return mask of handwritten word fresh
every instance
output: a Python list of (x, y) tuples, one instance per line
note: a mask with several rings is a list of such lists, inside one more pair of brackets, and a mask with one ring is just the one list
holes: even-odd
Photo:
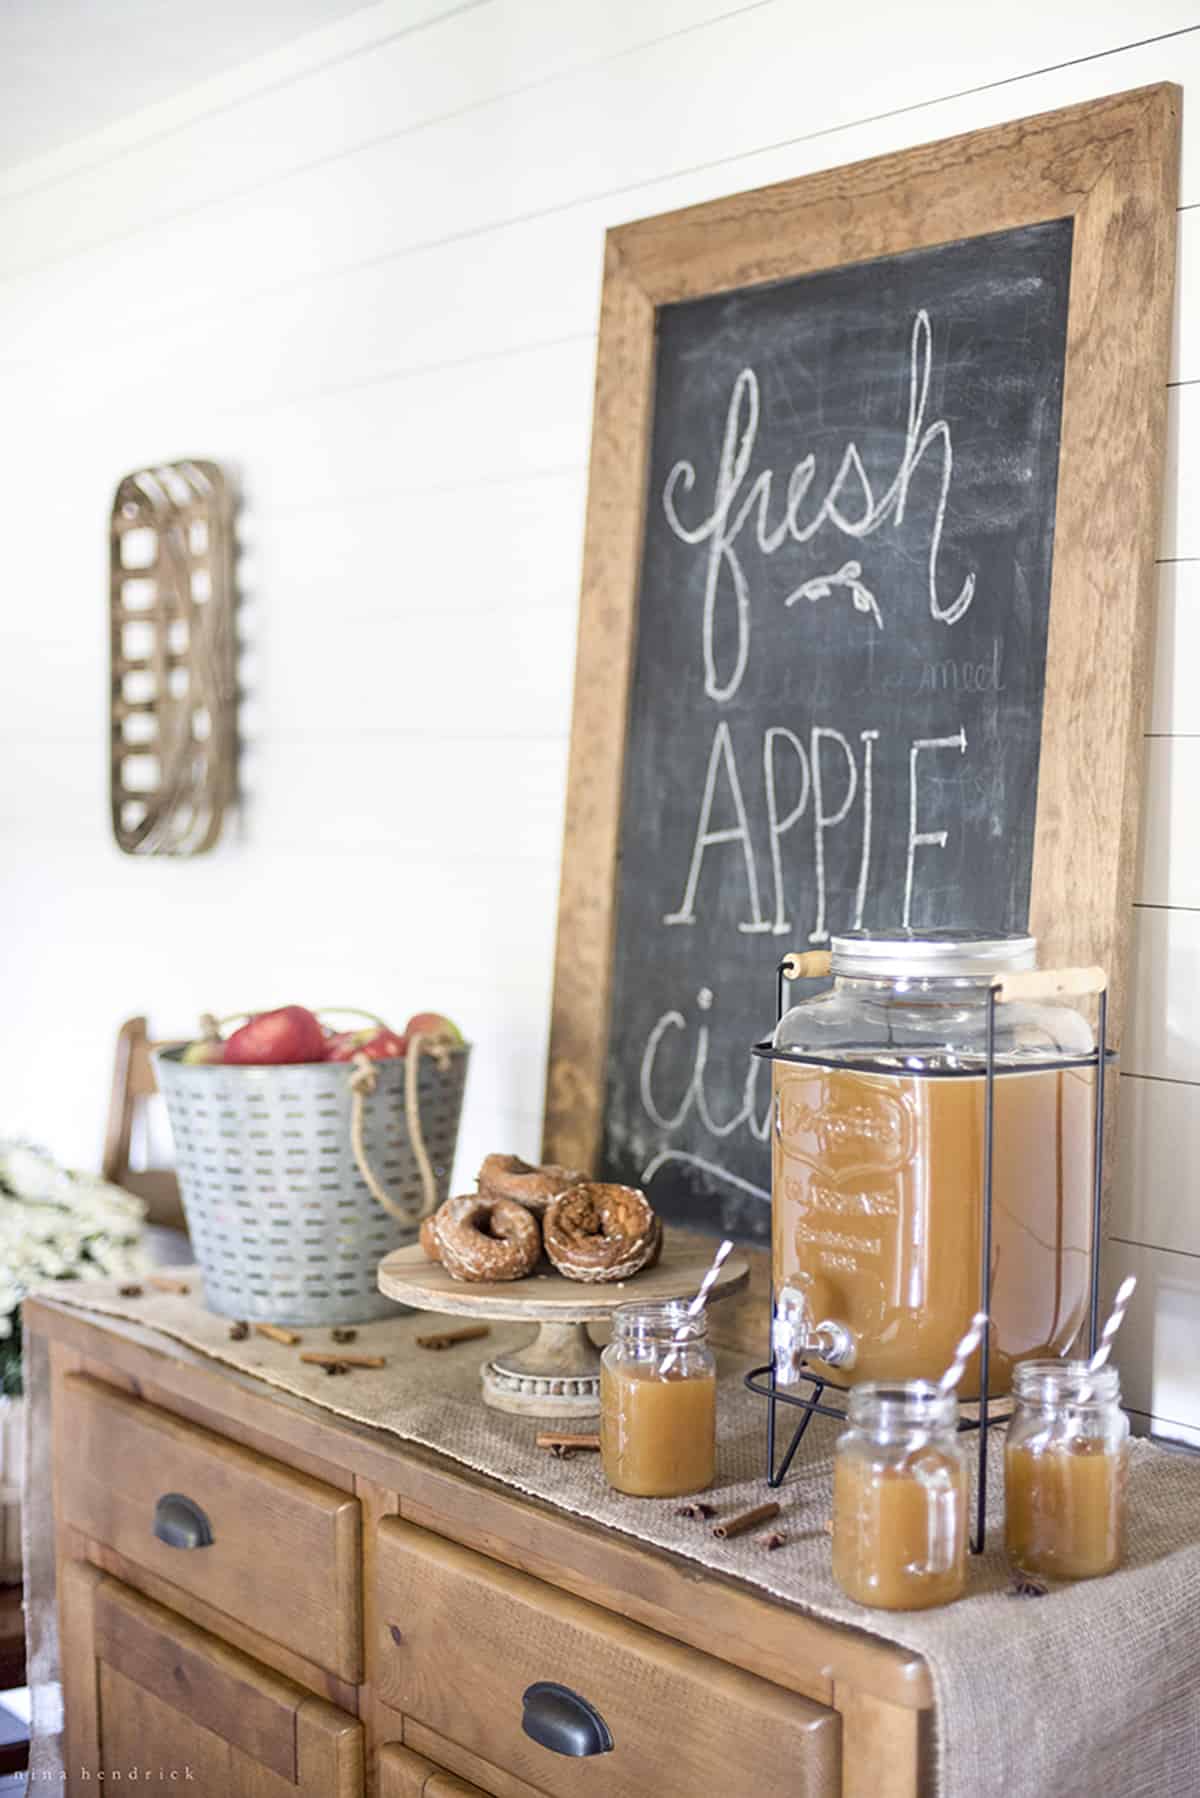
[[(870, 538), (887, 523), (897, 528), (904, 523), (913, 476), (928, 455), (937, 471), (937, 491), (929, 526), (926, 565), (929, 612), (935, 621), (952, 626), (972, 604), (977, 577), (969, 572), (952, 599), (941, 592), (939, 558), (953, 471), (951, 425), (941, 417), (926, 423), (932, 361), (932, 334), (929, 314), (922, 307), (914, 317), (909, 346), (907, 424), (899, 466), (885, 492), (876, 495), (856, 441), (850, 440), (819, 504), (805, 515), (818, 470), (813, 452), (804, 453), (787, 476), (781, 517), (770, 520), (777, 473), (769, 467), (750, 477), (761, 414), (759, 378), (752, 367), (741, 369), (729, 400), (711, 510), (696, 523), (687, 523), (679, 508), (697, 486), (697, 467), (686, 457), (675, 462), (665, 482), (661, 501), (669, 528), (685, 544), (707, 547), (702, 638), (706, 694), (718, 703), (731, 699), (740, 687), (748, 661), (751, 626), (750, 588), (744, 564), (743, 532), (753, 516), (752, 541), (763, 556), (774, 556), (786, 543), (807, 544), (826, 525), (853, 541)], [(854, 607), (882, 630), (884, 621), (872, 589), (864, 583), (858, 561), (803, 583), (786, 600), (827, 598), (838, 588), (849, 593)], [(733, 604), (732, 667), (719, 669), (716, 647), (718, 608), (724, 594)]]

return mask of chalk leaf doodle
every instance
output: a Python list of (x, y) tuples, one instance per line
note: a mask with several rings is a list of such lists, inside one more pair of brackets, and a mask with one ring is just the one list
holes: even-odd
[(856, 560), (848, 560), (833, 574), (814, 577), (804, 582), (785, 598), (785, 607), (790, 607), (803, 598), (813, 602), (829, 598), (835, 588), (844, 588), (849, 591), (855, 610), (868, 613), (874, 618), (879, 629), (883, 629), (883, 621), (875, 595), (862, 582), (862, 564)]
[[(937, 495), (929, 527), (926, 571), (930, 616), (939, 623), (952, 626), (969, 610), (975, 593), (976, 575), (968, 572), (953, 599), (944, 598), (939, 587), (939, 556), (953, 469), (953, 445), (949, 423), (942, 417), (926, 423), (932, 362), (932, 334), (929, 313), (922, 307), (914, 316), (909, 345), (907, 422), (900, 463), (887, 489), (877, 496), (856, 443), (849, 440), (825, 493), (811, 515), (803, 515), (816, 477), (816, 457), (811, 451), (801, 457), (788, 473), (781, 517), (770, 522), (776, 471), (766, 468), (749, 478), (761, 416), (760, 384), (753, 367), (744, 367), (736, 377), (727, 412), (711, 511), (699, 523), (689, 524), (680, 516), (679, 502), (695, 490), (698, 471), (689, 459), (676, 460), (663, 487), (662, 505), (670, 530), (687, 545), (707, 544), (702, 641), (707, 695), (719, 704), (733, 698), (742, 683), (749, 655), (751, 621), (750, 592), (738, 539), (754, 514), (753, 538), (762, 556), (772, 556), (787, 542), (806, 544), (826, 523), (853, 540), (867, 539), (889, 523), (896, 529), (904, 522), (912, 478), (927, 455), (937, 460)], [(820, 577), (827, 587), (847, 586), (856, 610), (872, 616), (880, 630), (884, 623), (873, 594), (860, 583), (861, 566), (847, 562), (837, 575)], [(732, 669), (718, 669), (715, 643), (717, 609), (723, 595), (722, 575), (732, 593), (735, 627)], [(827, 597), (806, 583), (788, 599)]]

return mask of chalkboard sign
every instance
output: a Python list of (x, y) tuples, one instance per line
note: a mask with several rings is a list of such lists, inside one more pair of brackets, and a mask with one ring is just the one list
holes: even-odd
[(620, 845), (620, 873), (601, 1165), (603, 1175), (646, 1187), (664, 1215), (702, 1216), (745, 1235), (766, 1232), (768, 1070), (747, 1053), (769, 1021), (773, 964), (787, 948), (827, 945), (830, 932), (854, 926), (961, 925), (1023, 930), (1028, 923), (1073, 225), (1068, 218), (662, 309), (659, 320), (654, 419)]
[[(606, 286), (547, 1129), (555, 1157), (646, 1189), (663, 1215), (750, 1239), (769, 1234), (769, 1076), (748, 1051), (773, 1023), (774, 966), (786, 951), (823, 947), (842, 928), (964, 926), (1038, 930), (1052, 955), (1120, 963), (1117, 889), (1101, 877), (1128, 837), (1132, 795), (1109, 765), (1110, 816), (1096, 819), (1096, 759), (1113, 755), (1112, 728), (1128, 757), (1140, 726), (1129, 688), (1145, 634), (1153, 507), (1141, 504), (1137, 554), (1119, 548), (1135, 599), (1074, 529), (1083, 492), (1081, 383), (1111, 380), (1110, 413), (1088, 408), (1091, 468), (1128, 467), (1127, 408), (1151, 414), (1151, 396), (1077, 357), (1080, 286), (1097, 282), (1095, 222), (1069, 193), (999, 210), (1003, 228), (936, 233), (937, 183), (926, 220), (909, 189), (930, 183), (927, 152), (843, 173), (841, 223), (817, 177), (754, 197), (739, 216), (761, 245), (772, 194), (818, 211), (824, 249), (754, 262), (755, 279), (737, 278), (733, 201), (624, 230)], [(601, 683), (622, 725), (616, 766), (597, 761), (597, 640), (608, 650)], [(617, 560), (610, 505), (622, 441), (640, 488)], [(1079, 108), (1034, 124), (1083, 144), (1097, 108)], [(941, 205), (947, 223), (991, 222), (985, 195), (963, 208), (961, 184)], [(629, 592), (619, 646), (599, 602), (619, 588)], [(1071, 899), (1075, 923), (1046, 918), (1071, 890), (1072, 872), (1094, 882)], [(605, 336), (632, 392), (605, 391)], [(627, 273), (640, 258), (653, 304), (639, 309)], [(1144, 318), (1129, 316), (1119, 334), (1131, 353)], [(1014, 138), (999, 156), (1012, 179), (1021, 148)], [(611, 818), (596, 804), (599, 775), (608, 779)], [(583, 997), (587, 977), (603, 992), (602, 1009)], [(1078, 727), (1090, 700), (1099, 729)], [(718, 278), (696, 278), (702, 252)]]

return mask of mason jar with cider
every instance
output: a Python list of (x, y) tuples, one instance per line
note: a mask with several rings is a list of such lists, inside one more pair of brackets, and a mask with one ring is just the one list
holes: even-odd
[(622, 1305), (613, 1313), (611, 1338), (601, 1357), (600, 1396), (600, 1450), (604, 1475), (613, 1489), (635, 1497), (668, 1497), (701, 1492), (713, 1483), (715, 1464), (716, 1361), (707, 1341), (705, 1312), (690, 1315), (686, 1300)]
[[(854, 932), (831, 940), (831, 987), (783, 1014), (768, 1053), (773, 1065), (773, 1267), (776, 1371), (786, 1381), (799, 1366), (837, 1384), (939, 1379), (980, 1302), (989, 990), (1036, 966), (1034, 938), (945, 931)], [(1007, 1393), (1018, 1361), (1066, 1354), (1084, 1322), (1088, 1297), (1096, 1066), (1094, 1034), (1085, 1016), (1066, 1001), (1012, 999), (995, 1005), (991, 1333), (989, 1390)], [(978, 1355), (968, 1364), (960, 1396), (979, 1395)]]
[(1017, 1370), (1014, 1387), (1016, 1404), (1005, 1447), (1006, 1550), (1011, 1561), (1024, 1572), (1074, 1580), (1106, 1575), (1120, 1566), (1123, 1552), (1129, 1423), (1120, 1405), (1119, 1375), (1111, 1364), (1091, 1372), (1084, 1361), (1028, 1361)]

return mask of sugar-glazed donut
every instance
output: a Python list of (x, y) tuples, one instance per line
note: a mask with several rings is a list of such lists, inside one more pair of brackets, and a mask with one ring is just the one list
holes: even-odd
[(552, 1200), (543, 1220), (545, 1250), (557, 1270), (566, 1277), (591, 1284), (625, 1280), (656, 1261), (661, 1246), (661, 1225), (642, 1191), (618, 1184), (583, 1182)]
[(538, 1220), (526, 1207), (513, 1200), (495, 1199), (479, 1194), (448, 1198), (435, 1214), (435, 1229), (441, 1262), (454, 1279), (476, 1283), (504, 1282), (520, 1279), (531, 1273), (539, 1260), (542, 1243)]
[(542, 1214), (551, 1200), (588, 1177), (582, 1172), (553, 1164), (538, 1165), (528, 1163), (518, 1156), (495, 1153), (486, 1157), (479, 1172), (478, 1183), (480, 1192), (489, 1197), (512, 1199), (523, 1204), (532, 1211)]

